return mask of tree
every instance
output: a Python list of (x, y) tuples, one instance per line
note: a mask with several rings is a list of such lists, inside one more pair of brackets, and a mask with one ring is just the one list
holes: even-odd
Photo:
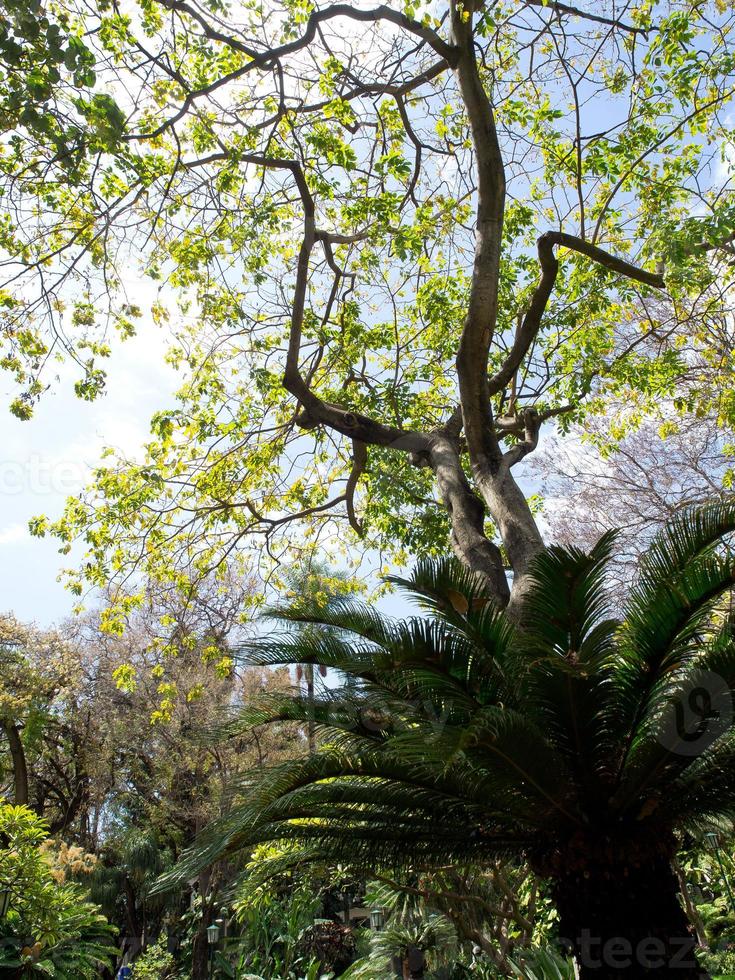
[(35, 769), (46, 748), (45, 739), (63, 739), (64, 727), (54, 711), (59, 701), (79, 679), (78, 665), (71, 649), (57, 631), (42, 632), (21, 624), (11, 616), (1, 616), (0, 621), (0, 650), (3, 654), (0, 669), (0, 723), (7, 741), (12, 777), (14, 803), (27, 805), (33, 796), (33, 806), (40, 816), (48, 815), (53, 834), (65, 828), (76, 815), (82, 802), (85, 789), (84, 773), (76, 773), (72, 779), (64, 779), (61, 786), (32, 779), (29, 773), (29, 752)]
[[(550, 440), (534, 461), (533, 472), (542, 481), (543, 519), (553, 540), (590, 549), (603, 533), (615, 527), (618, 531), (614, 569), (621, 595), (636, 576), (638, 560), (658, 529), (677, 513), (689, 506), (701, 505), (716, 498), (728, 500), (732, 481), (729, 432), (713, 418), (688, 415), (678, 418), (666, 412), (663, 418), (647, 418), (625, 426), (625, 405), (612, 405), (608, 414), (586, 420), (585, 430), (575, 429), (567, 441)], [(610, 416), (623, 420), (622, 433), (610, 440)]]
[[(730, 820), (735, 812), (733, 746), (734, 625), (724, 598), (734, 581), (732, 557), (719, 543), (735, 529), (735, 507), (717, 505), (680, 514), (660, 533), (644, 557), (637, 584), (629, 593), (621, 621), (607, 607), (604, 578), (615, 536), (605, 535), (590, 553), (553, 546), (535, 558), (523, 629), (492, 603), (485, 581), (449, 560), (420, 565), (410, 581), (397, 581), (420, 599), (433, 615), (394, 622), (367, 607), (344, 599), (318, 617), (323, 629), (315, 633), (302, 610), (286, 617), (287, 632), (255, 643), (251, 654), (258, 663), (318, 662), (360, 678), (363, 697), (325, 696), (314, 706), (324, 737), (316, 755), (278, 767), (247, 790), (243, 803), (210, 829), (169, 880), (175, 881), (203, 862), (269, 839), (302, 843), (297, 861), (327, 854), (359, 866), (421, 869), (488, 862), (501, 855), (525, 858), (549, 884), (560, 918), (560, 934), (578, 958), (582, 977), (669, 976), (674, 967), (684, 976), (704, 976), (693, 957), (694, 939), (678, 896), (678, 882), (671, 865), (679, 833)], [(308, 707), (299, 697), (265, 705), (261, 717), (303, 719)]]
[[(0, 717), (4, 730), (17, 733), (16, 741), (9, 739), (0, 756), (2, 787), (26, 800), (51, 833), (91, 851), (99, 858), (89, 883), (93, 894), (133, 955), (175, 921), (177, 938), (184, 938), (178, 923), (183, 908), (193, 905), (189, 973), (194, 980), (208, 977), (207, 929), (236, 870), (225, 865), (205, 871), (175, 896), (155, 897), (149, 893), (157, 875), (171, 865), (211, 819), (227, 811), (233, 783), (243, 774), (306, 751), (303, 733), (295, 724), (265, 731), (241, 728), (224, 744), (216, 735), (234, 712), (265, 692), (281, 692), (292, 687), (288, 670), (237, 669), (229, 649), (250, 589), (247, 581), (238, 585), (219, 582), (174, 605), (151, 591), (144, 606), (129, 610), (123, 627), (102, 609), (44, 634), (9, 617), (0, 618)], [(59, 852), (69, 853), (65, 842)]]
[[(76, 648), (86, 669), (86, 684), (78, 694), (78, 702), (92, 703), (100, 749), (90, 786), (90, 829), (101, 860), (93, 878), (93, 894), (120, 929), (128, 952), (134, 956), (159, 934), (167, 922), (179, 924), (183, 902), (195, 905), (190, 971), (193, 980), (207, 978), (209, 948), (206, 931), (235, 870), (223, 864), (202, 871), (175, 896), (157, 897), (150, 891), (156, 878), (211, 819), (227, 811), (233, 784), (245, 773), (303, 751), (303, 740), (294, 725), (262, 732), (248, 727), (233, 733), (225, 746), (214, 735), (229, 721), (233, 712), (257, 695), (290, 688), (288, 671), (236, 670), (227, 637), (236, 627), (244, 589), (224, 590), (221, 585), (212, 592), (202, 591), (187, 603), (168, 606), (157, 601), (131, 611), (122, 633), (102, 629), (99, 616), (88, 616), (76, 625)], [(110, 622), (102, 610), (102, 626)]]
[(605, 530), (619, 529), (616, 559), (621, 594), (635, 576), (637, 560), (659, 527), (680, 509), (721, 498), (726, 499), (733, 485), (732, 459), (734, 420), (728, 387), (722, 384), (721, 367), (729, 358), (734, 343), (732, 311), (711, 324), (709, 349), (705, 355), (686, 322), (678, 322), (675, 313), (658, 303), (659, 329), (642, 338), (638, 321), (620, 329), (618, 341), (622, 346), (635, 344), (653, 358), (681, 357), (687, 368), (673, 391), (661, 392), (656, 404), (650, 406), (636, 397), (601, 396), (582, 424), (571, 425), (567, 437), (546, 439), (531, 463), (532, 476), (541, 483), (543, 522), (552, 541), (591, 548)]
[[(176, 334), (169, 359), (185, 375), (175, 403), (155, 414), (144, 460), (113, 458), (100, 467), (88, 493), (71, 501), (61, 520), (35, 519), (34, 532), (85, 538), (89, 552), (71, 584), (105, 586), (111, 577), (136, 596), (136, 574), (183, 588), (240, 558), (266, 578), (283, 555), (319, 545), (341, 549), (359, 537), (393, 559), (445, 552), (448, 538), (464, 565), (487, 578), (500, 605), (509, 603), (508, 569), (519, 606), (529, 567), (543, 540), (515, 474), (537, 444), (543, 422), (580, 420), (601, 395), (613, 392), (648, 405), (687, 377), (686, 358), (641, 343), (666, 331), (668, 319), (688, 323), (691, 344), (708, 357), (728, 302), (735, 221), (730, 173), (733, 13), (722, 0), (583, 8), (564, 3), (451, 1), (438, 7), (397, 0), (374, 6), (287, 0), (228, 7), (177, 0), (145, 0), (131, 7), (65, 2), (56, 11), (7, 9), (2, 56), (11, 67), (2, 97), (15, 130), (3, 155), (6, 357), (22, 389), (12, 408), (21, 418), (30, 415), (57, 354), (78, 363), (80, 397), (93, 398), (103, 389), (107, 323), (128, 336), (143, 312), (139, 282), (146, 277), (158, 290), (151, 313)], [(724, 402), (733, 404), (731, 380), (719, 361)], [(19, 74), (25, 72), (27, 103), (18, 111)], [(640, 332), (630, 343), (620, 340), (633, 324)]]

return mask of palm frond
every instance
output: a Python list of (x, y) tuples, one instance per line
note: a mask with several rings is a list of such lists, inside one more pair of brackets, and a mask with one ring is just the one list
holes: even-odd
[(456, 623), (463, 617), (479, 612), (492, 602), (486, 582), (479, 574), (473, 572), (452, 556), (444, 559), (419, 561), (408, 578), (392, 575), (385, 579), (414, 598), (420, 606), (430, 613)]
[(723, 502), (717, 501), (708, 505), (683, 509), (665, 524), (643, 556), (640, 563), (638, 588), (640, 592), (653, 596), (702, 554), (710, 550), (735, 529), (735, 499)]
[(613, 824), (616, 833), (670, 835), (674, 828), (735, 817), (735, 709), (701, 751), (689, 754), (676, 727), (677, 714), (693, 689), (718, 678), (724, 705), (735, 684), (735, 628), (718, 604), (735, 579), (732, 563), (718, 545), (735, 527), (735, 503), (682, 514), (653, 542), (620, 623), (609, 611), (605, 576), (616, 536), (608, 533), (588, 555), (577, 549), (549, 548), (535, 560), (521, 624), (514, 627), (490, 601), (483, 582), (452, 559), (421, 563), (409, 579), (390, 579), (416, 598), (429, 614), (396, 621), (351, 598), (339, 598), (320, 610), (296, 604), (279, 611), (279, 630), (240, 648), (241, 659), (262, 665), (321, 664), (358, 683), (321, 691), (306, 700), (298, 691), (262, 696), (230, 728), (274, 722), (316, 726), (317, 751), (242, 780), (232, 810), (209, 827), (164, 882), (173, 885), (221, 857), (250, 852), (264, 841), (286, 846), (285, 861), (328, 859), (374, 870), (382, 867), (436, 869), (450, 863), (480, 865), (499, 856), (552, 851), (577, 833), (604, 835)]
[(573, 664), (582, 664), (594, 670), (609, 654), (617, 621), (606, 618), (607, 601), (605, 575), (613, 550), (616, 532), (607, 532), (589, 554), (575, 548), (550, 547), (536, 557), (530, 568), (532, 586), (524, 606), (522, 644), (532, 656), (562, 658)]

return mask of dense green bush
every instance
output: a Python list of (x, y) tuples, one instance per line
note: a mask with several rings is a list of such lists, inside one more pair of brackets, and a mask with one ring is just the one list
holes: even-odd
[(177, 970), (177, 966), (174, 956), (167, 951), (166, 940), (163, 935), (156, 943), (150, 945), (135, 961), (133, 967), (133, 974), (134, 980), (175, 980), (182, 975)]
[(54, 977), (58, 980), (88, 980), (99, 975), (100, 968), (111, 964), (116, 952), (113, 943), (115, 932), (96, 906), (87, 901), (84, 889), (76, 883), (68, 882), (51, 865), (41, 846), (47, 836), (46, 825), (29, 808), (1, 803), (0, 812), (0, 889), (10, 891), (10, 910), (0, 925), (0, 970), (5, 977)]
[(700, 954), (700, 959), (703, 965), (709, 972), (713, 976), (722, 976), (735, 975), (735, 950), (724, 950), (720, 951), (714, 951)]

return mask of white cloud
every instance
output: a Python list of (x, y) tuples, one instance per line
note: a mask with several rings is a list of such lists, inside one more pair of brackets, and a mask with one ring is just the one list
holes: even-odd
[(29, 533), (27, 527), (22, 524), (17, 523), (8, 526), (0, 531), (0, 546), (15, 543), (29, 537)]

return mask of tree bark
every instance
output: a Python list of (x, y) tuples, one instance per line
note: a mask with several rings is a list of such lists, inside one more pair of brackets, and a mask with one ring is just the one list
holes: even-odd
[[(510, 597), (510, 591), (500, 550), (486, 535), (484, 526), (486, 517), (484, 505), (471, 488), (463, 470), (458, 448), (449, 437), (437, 435), (433, 438), (430, 451), (423, 457), (434, 472), (440, 496), (449, 515), (452, 529), (451, 540), (454, 553), (468, 568), (482, 575), (499, 605), (506, 606)], [(415, 453), (412, 458), (415, 464), (422, 465), (420, 455)]]
[(304, 664), (304, 673), (306, 682), (308, 710), (309, 715), (308, 720), (308, 744), (309, 754), (313, 755), (316, 750), (316, 730), (314, 710), (315, 701), (314, 668), (313, 664)]
[(207, 980), (209, 973), (209, 947), (207, 939), (207, 931), (208, 919), (202, 917), (198, 925), (197, 930), (194, 936), (192, 950), (192, 965), (191, 976), (192, 980)]
[(417, 947), (409, 947), (404, 958), (402, 963), (404, 980), (422, 980), (425, 976), (425, 958), (423, 952)]
[[(212, 888), (212, 876), (211, 869), (207, 869), (199, 875), (199, 893), (202, 899), (201, 914), (193, 941), (191, 980), (207, 980), (209, 973), (209, 960), (210, 952), (207, 934), (207, 928), (211, 923), (217, 887)], [(197, 833), (202, 829), (197, 825)]]
[(29, 792), (28, 773), (25, 753), (18, 726), (9, 720), (2, 724), (9, 742), (9, 748), (12, 760), (14, 773), (14, 804), (19, 805), (28, 805), (29, 799)]
[(673, 867), (677, 877), (679, 888), (689, 920), (691, 923), (696, 935), (699, 947), (703, 949), (709, 949), (707, 941), (705, 928), (703, 920), (696, 905), (691, 896), (688, 884), (683, 870), (678, 862), (674, 859)]
[(679, 885), (672, 865), (673, 842), (663, 834), (656, 839), (642, 837), (633, 831), (626, 835), (579, 834), (564, 847), (555, 849), (544, 861), (535, 862), (538, 870), (550, 877), (553, 898), (560, 916), (559, 934), (562, 942), (575, 956), (581, 980), (634, 980), (656, 977), (676, 977), (682, 980), (703, 980), (709, 976), (696, 959), (697, 941), (680, 900)]

